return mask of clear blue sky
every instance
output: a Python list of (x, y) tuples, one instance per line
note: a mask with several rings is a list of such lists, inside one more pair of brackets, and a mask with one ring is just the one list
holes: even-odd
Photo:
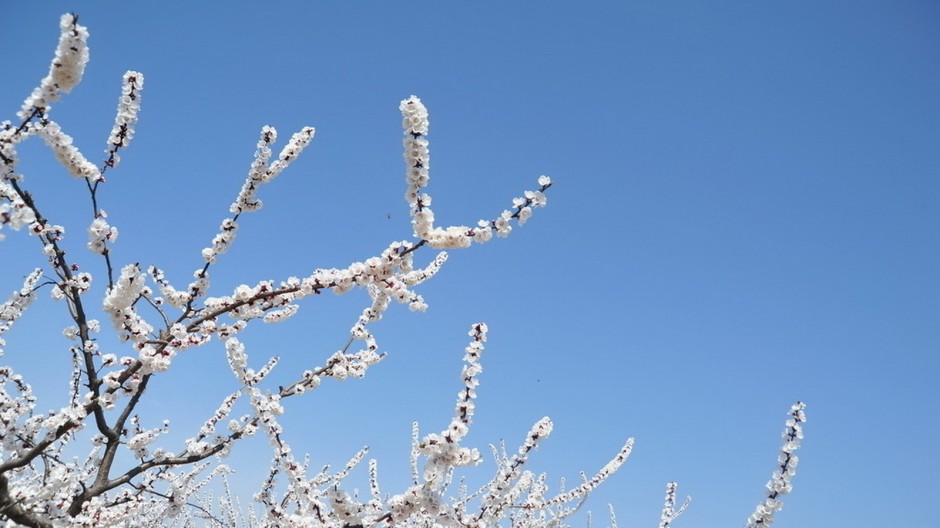
[[(778, 527), (940, 527), (929, 494), (935, 487), (940, 408), (940, 279), (940, 74), (940, 6), (932, 1), (660, 2), (281, 2), (128, 3), (4, 2), (0, 6), (3, 119), (10, 119), (47, 70), (62, 12), (77, 11), (91, 32), (91, 61), (82, 84), (52, 112), (90, 157), (105, 147), (123, 71), (136, 68), (147, 76), (138, 135), (100, 196), (121, 236), (113, 251), (117, 263), (160, 264), (174, 282), (185, 283), (243, 181), (261, 125), (275, 125), (284, 139), (305, 124), (318, 127), (317, 137), (299, 161), (260, 194), (266, 209), (245, 219), (238, 241), (213, 272), (217, 295), (242, 282), (284, 278), (365, 258), (410, 234), (400, 149), (399, 100), (416, 93), (431, 111), (431, 186), (439, 221), (458, 224), (497, 214), (543, 173), (554, 177), (548, 205), (508, 239), (453, 254), (440, 275), (422, 289), (431, 309), (420, 315), (396, 305), (374, 331), (389, 357), (363, 380), (334, 383), (287, 406), (294, 449), (312, 452), (314, 464), (341, 464), (362, 445), (370, 444), (390, 493), (404, 483), (411, 420), (434, 432), (449, 422), (469, 324), (482, 320), (491, 325), (476, 422), (468, 441), (482, 447), (503, 438), (513, 447), (537, 419), (549, 414), (557, 427), (533, 462), (556, 478), (598, 469), (629, 435), (638, 438), (632, 459), (591, 501), (596, 526), (606, 519), (606, 502), (614, 503), (622, 526), (656, 526), (665, 482), (676, 479), (695, 502), (675, 527), (741, 526), (758, 501), (773, 468), (787, 407), (797, 399), (807, 401), (808, 424), (795, 488), (778, 520)], [(318, 364), (342, 343), (366, 296), (315, 298), (290, 322), (249, 332), (243, 339), (256, 366), (274, 353), (284, 357), (279, 377)], [(235, 386), (219, 345), (183, 353), (168, 378), (154, 386), (152, 424), (167, 414), (181, 438), (189, 435)], [(73, 254), (82, 253), (89, 211), (81, 185), (59, 169), (36, 139), (22, 147), (27, 185), (53, 220), (68, 225)], [(69, 362), (61, 306), (45, 301), (9, 335), (5, 361), (49, 381), (64, 376)], [(41, 258), (34, 240), (13, 236), (0, 244), (0, 288), (9, 292)], [(253, 490), (270, 460), (262, 440), (232, 456), (245, 490)], [(40, 408), (60, 406), (65, 382), (47, 388)], [(91, 253), (77, 257), (93, 273), (101, 270)]]

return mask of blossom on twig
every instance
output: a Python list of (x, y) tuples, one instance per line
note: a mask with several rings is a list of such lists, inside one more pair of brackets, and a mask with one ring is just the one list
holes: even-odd
[(78, 24), (78, 16), (73, 14), (65, 14), (60, 19), (60, 27), (61, 33), (58, 45), (47, 76), (43, 78), (40, 84), (24, 102), (21, 110), (18, 114), (19, 119), (27, 120), (37, 108), (47, 112), (50, 104), (60, 98), (60, 93), (68, 93), (81, 81), (89, 56), (87, 41), (89, 35), (86, 27)]
[(754, 512), (748, 519), (748, 528), (765, 528), (771, 526), (774, 520), (774, 514), (783, 508), (782, 496), (788, 494), (792, 489), (792, 479), (796, 472), (796, 467), (799, 459), (795, 453), (799, 448), (803, 435), (802, 423), (806, 421), (804, 410), (806, 405), (802, 402), (796, 402), (791, 408), (789, 413), (790, 417), (786, 423), (786, 427), (782, 435), (784, 441), (778, 461), (778, 466), (767, 485), (767, 495), (764, 501), (758, 505)]

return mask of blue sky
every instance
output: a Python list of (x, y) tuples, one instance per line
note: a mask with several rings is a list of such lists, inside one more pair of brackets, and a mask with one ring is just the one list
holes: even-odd
[[(399, 100), (418, 94), (430, 110), (431, 192), (439, 221), (457, 225), (496, 215), (543, 173), (555, 179), (548, 205), (508, 239), (452, 254), (441, 274), (421, 289), (431, 308), (421, 315), (396, 305), (373, 330), (389, 357), (363, 380), (333, 383), (286, 406), (295, 450), (311, 452), (314, 462), (340, 465), (362, 445), (371, 445), (390, 493), (406, 480), (410, 421), (418, 419), (427, 433), (449, 422), (469, 324), (483, 320), (491, 326), (476, 420), (468, 441), (481, 447), (504, 438), (513, 447), (544, 414), (555, 419), (555, 431), (532, 462), (556, 478), (599, 469), (629, 435), (638, 438), (631, 460), (590, 502), (597, 526), (612, 502), (622, 526), (655, 526), (666, 481), (677, 480), (695, 502), (675, 527), (743, 525), (773, 469), (786, 410), (798, 398), (809, 405), (801, 465), (778, 526), (939, 527), (927, 494), (934, 486), (940, 402), (938, 344), (940, 141), (940, 9), (933, 1), (541, 2), (535, 3), (323, 2), (162, 4), (47, 2), (0, 3), (0, 47), (4, 48), (3, 119), (13, 119), (22, 101), (47, 71), (61, 13), (75, 10), (91, 31), (91, 61), (82, 85), (54, 107), (53, 115), (89, 156), (104, 148), (124, 70), (137, 69), (147, 76), (137, 137), (100, 196), (121, 237), (113, 250), (117, 263), (157, 264), (176, 282), (185, 284), (244, 179), (261, 125), (277, 126), (283, 141), (304, 124), (318, 127), (317, 137), (299, 161), (260, 194), (266, 208), (244, 220), (234, 249), (213, 269), (217, 295), (243, 282), (307, 274), (317, 267), (346, 266), (410, 235), (400, 145)], [(340, 347), (366, 296), (356, 293), (312, 299), (292, 321), (244, 335), (253, 363), (281, 354), (283, 380)], [(164, 382), (153, 387), (152, 427), (166, 414), (183, 439), (235, 388), (220, 345), (183, 353)], [(83, 250), (89, 211), (82, 185), (56, 167), (49, 152), (35, 139), (21, 148), (26, 185), (54, 221), (70, 226), (72, 251), (85, 270), (100, 271), (101, 264)], [(64, 380), (68, 360), (63, 307), (44, 299), (8, 337), (6, 360), (37, 380)], [(9, 292), (42, 259), (34, 240), (12, 235), (0, 245), (0, 287)], [(245, 490), (252, 490), (269, 463), (261, 440), (232, 456)], [(46, 407), (59, 407), (66, 385), (36, 382)]]

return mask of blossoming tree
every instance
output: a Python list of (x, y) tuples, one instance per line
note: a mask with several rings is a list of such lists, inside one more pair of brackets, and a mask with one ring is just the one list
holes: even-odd
[[(276, 129), (263, 127), (247, 177), (210, 244), (204, 249), (193, 280), (181, 288), (172, 284), (159, 267), (134, 263), (116, 267), (112, 250), (119, 234), (100, 206), (106, 173), (119, 167), (121, 153), (133, 141), (145, 78), (139, 71), (125, 73), (115, 121), (100, 164), (87, 159), (51, 115), (51, 105), (79, 84), (88, 59), (87, 31), (71, 13), (61, 18), (61, 36), (49, 73), (23, 104), (15, 119), (0, 124), (0, 228), (34, 236), (38, 248), (21, 287), (0, 305), (0, 342), (43, 289), (63, 305), (72, 322), (63, 332), (71, 341), (70, 398), (55, 411), (40, 413), (30, 384), (10, 366), (0, 366), (0, 519), (4, 526), (52, 527), (67, 526), (237, 525), (354, 527), (359, 526), (563, 526), (590, 493), (626, 461), (634, 444), (631, 438), (600, 471), (571, 488), (550, 493), (547, 478), (525, 469), (532, 450), (552, 432), (552, 422), (544, 417), (533, 426), (516, 452), (494, 448), (494, 476), (475, 493), (453, 484), (458, 469), (481, 463), (480, 451), (462, 444), (473, 419), (487, 325), (471, 324), (454, 416), (443, 431), (422, 435), (414, 425), (410, 487), (394, 494), (380, 490), (376, 461), (369, 461), (369, 495), (361, 498), (346, 485), (347, 474), (366, 457), (363, 449), (339, 472), (311, 471), (307, 460), (297, 458), (281, 433), (282, 400), (315, 392), (325, 379), (361, 378), (383, 358), (370, 325), (380, 319), (394, 300), (420, 312), (427, 306), (415, 287), (432, 278), (448, 258), (442, 250), (421, 268), (415, 261), (421, 250), (464, 248), (508, 235), (544, 205), (552, 180), (546, 176), (498, 216), (469, 225), (439, 226), (425, 189), (429, 181), (428, 113), (416, 96), (401, 102), (408, 205), (413, 228), (411, 239), (391, 242), (382, 252), (338, 269), (316, 269), (311, 275), (239, 286), (227, 295), (210, 296), (210, 270), (232, 244), (244, 215), (261, 208), (258, 191), (287, 168), (314, 138), (314, 128), (301, 128), (275, 156)], [(367, 293), (366, 306), (349, 330), (345, 347), (300, 373), (286, 386), (273, 386), (265, 380), (279, 362), (277, 357), (253, 363), (238, 336), (256, 324), (283, 321), (298, 311), (301, 301), (329, 290), (341, 294), (354, 289)], [(152, 427), (154, 418), (139, 416), (139, 405), (152, 383), (173, 383), (173, 358), (215, 340), (222, 341), (237, 389), (219, 403), (218, 408), (182, 446), (161, 446), (169, 425)], [(92, 208), (86, 248), (79, 247), (18, 170), (17, 146), (34, 135), (42, 138), (69, 173), (85, 183)], [(262, 507), (245, 513), (225, 483), (223, 458), (242, 441), (256, 434), (267, 435), (273, 450), (271, 469), (255, 498)], [(802, 402), (792, 406), (784, 434), (784, 444), (765, 499), (747, 521), (749, 526), (769, 526), (794, 473), (804, 417)], [(675, 483), (668, 483), (660, 525), (667, 528), (688, 504), (677, 506)], [(100, 256), (103, 272), (96, 276), (79, 270), (71, 254), (86, 249)], [(123, 354), (101, 349), (96, 336), (110, 328), (126, 346)], [(213, 480), (222, 482), (225, 492), (216, 504), (208, 504), (204, 487)], [(9, 275), (20, 262), (4, 261), (2, 270)], [(235, 416), (236, 404), (246, 405), (250, 412)], [(51, 364), (67, 357), (49, 354)]]

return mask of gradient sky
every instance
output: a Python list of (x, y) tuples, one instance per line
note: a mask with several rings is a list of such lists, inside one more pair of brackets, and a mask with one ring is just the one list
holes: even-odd
[[(0, 2), (3, 119), (14, 119), (20, 104), (47, 71), (62, 13), (75, 10), (91, 31), (91, 61), (82, 84), (51, 112), (92, 160), (105, 148), (123, 72), (134, 68), (147, 76), (137, 137), (99, 196), (121, 236), (113, 250), (116, 263), (157, 264), (184, 286), (244, 179), (261, 125), (277, 126), (283, 141), (304, 124), (318, 127), (317, 137), (299, 161), (259, 194), (266, 208), (245, 218), (235, 246), (212, 271), (216, 295), (242, 283), (300, 275), (366, 258), (411, 234), (404, 192), (399, 100), (419, 95), (430, 111), (431, 192), (439, 222), (458, 225), (497, 215), (544, 173), (555, 179), (548, 205), (508, 239), (453, 253), (440, 275), (420, 289), (431, 308), (421, 315), (395, 305), (373, 331), (389, 356), (363, 379), (332, 384), (287, 404), (288, 439), (315, 462), (341, 465), (363, 445), (370, 444), (388, 493), (405, 486), (411, 420), (420, 420), (424, 432), (440, 431), (451, 417), (467, 330), (477, 320), (490, 324), (476, 420), (467, 442), (482, 448), (503, 438), (513, 448), (538, 418), (552, 416), (556, 430), (533, 459), (533, 468), (550, 471), (551, 481), (599, 469), (630, 435), (638, 438), (631, 460), (591, 500), (596, 526), (606, 526), (606, 503), (614, 503), (621, 526), (656, 526), (666, 481), (675, 480), (695, 501), (676, 527), (743, 526), (773, 469), (787, 408), (796, 400), (806, 401), (808, 420), (799, 470), (777, 527), (940, 527), (929, 493), (936, 485), (940, 400), (938, 344), (940, 188), (940, 7), (930, 0), (782, 2), (755, 1), (453, 2), (239, 2), (146, 3)], [(272, 382), (283, 382), (340, 348), (367, 296), (357, 291), (311, 299), (293, 320), (243, 335), (255, 366), (276, 353), (284, 358)], [(171, 417), (174, 432), (166, 446), (175, 450), (236, 386), (218, 343), (181, 354), (168, 376), (152, 386), (147, 426)], [(44, 297), (8, 336), (5, 359), (37, 384), (41, 410), (62, 405), (69, 362), (64, 307)], [(81, 183), (68, 177), (37, 138), (22, 146), (24, 183), (53, 222), (67, 225), (66, 243), (85, 270), (100, 273), (101, 263), (83, 249), (91, 210)], [(34, 239), (9, 234), (0, 245), (0, 291), (12, 291), (42, 258)], [(270, 462), (263, 438), (235, 449), (236, 487), (249, 496)]]

